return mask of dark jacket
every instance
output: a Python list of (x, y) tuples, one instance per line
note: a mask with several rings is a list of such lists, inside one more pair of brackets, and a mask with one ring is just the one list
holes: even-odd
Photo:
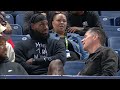
[[(60, 59), (63, 63), (64, 64), (66, 60), (65, 47), (64, 43), (63, 43), (58, 40), (53, 39), (49, 38), (48, 37), (47, 42), (41, 41), (36, 40), (32, 39), (20, 42), (15, 45), (16, 60), (15, 61), (21, 64), (26, 70), (29, 74), (34, 75), (38, 75), (47, 73), (47, 70), (50, 62), (44, 62), (44, 60), (43, 60), (44, 58), (41, 58), (39, 51), (40, 50), (43, 48), (41, 45), (41, 43), (47, 46), (46, 47), (45, 53), (47, 52), (46, 58), (50, 58), (51, 60)], [(36, 59), (36, 61), (37, 62), (31, 65), (26, 63), (27, 60), (29, 59), (32, 58)], [(37, 43), (37, 46), (41, 46), (39, 47), (36, 48), (36, 45)], [(35, 57), (36, 55), (36, 58)]]
[(24, 68), (18, 63), (14, 62), (10, 62), (10, 61), (6, 59), (7, 60), (4, 60), (0, 61), (0, 75), (28, 75)]
[(117, 74), (118, 66), (118, 57), (116, 53), (111, 49), (107, 47), (102, 47), (104, 46), (100, 47), (101, 48), (97, 49), (95, 53), (89, 55), (89, 58), (87, 59), (85, 68), (80, 72), (80, 75), (95, 76), (113, 76)]

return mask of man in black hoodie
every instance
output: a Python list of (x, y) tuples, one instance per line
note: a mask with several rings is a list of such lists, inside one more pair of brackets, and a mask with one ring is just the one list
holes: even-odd
[(42, 14), (35, 14), (30, 18), (29, 22), (30, 26), (29, 34), (30, 32), (31, 39), (29, 40), (20, 42), (15, 45), (16, 60), (15, 61), (19, 63), (25, 68), (28, 73), (28, 74), (33, 75), (47, 75), (45, 74), (54, 75), (64, 75), (63, 66), (66, 60), (66, 56), (65, 47), (64, 43), (63, 43), (57, 40), (53, 39), (52, 40), (49, 36), (48, 25), (47, 17)]
[(11, 62), (9, 59), (8, 61), (7, 52), (6, 43), (6, 39), (4, 38), (5, 37), (0, 34), (0, 75), (28, 75), (24, 68), (18, 63), (14, 62)]

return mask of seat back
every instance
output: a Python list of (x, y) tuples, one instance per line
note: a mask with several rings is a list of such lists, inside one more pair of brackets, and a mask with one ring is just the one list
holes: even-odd
[(14, 16), (13, 18), (12, 14), (6, 14), (5, 16), (5, 20), (8, 21), (9, 24), (14, 24)]
[(22, 27), (18, 24), (10, 24), (12, 28), (12, 35), (23, 35)]
[(77, 75), (79, 71), (80, 72), (82, 70), (85, 64), (85, 62), (79, 61), (66, 61), (66, 62), (64, 66), (64, 71), (65, 75)]
[(23, 29), (24, 21), (24, 14), (17, 14), (16, 19), (16, 24), (19, 24)]
[(110, 37), (108, 40), (108, 45), (109, 47), (114, 49), (115, 50), (120, 49), (120, 37)]
[(120, 16), (118, 17), (116, 17), (115, 20), (115, 26), (120, 26)]
[(29, 38), (25, 35), (11, 35), (11, 37), (12, 39), (15, 44), (20, 41), (28, 40)]
[(106, 16), (99, 16), (101, 24), (104, 25), (111, 25), (111, 21), (109, 20), (112, 20), (108, 17)]
[(103, 29), (108, 37), (108, 38), (111, 37), (116, 37), (120, 36), (120, 26), (103, 26)]

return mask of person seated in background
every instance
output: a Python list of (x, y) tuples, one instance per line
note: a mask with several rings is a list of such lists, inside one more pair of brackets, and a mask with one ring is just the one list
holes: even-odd
[(15, 55), (16, 57), (15, 62), (17, 62), (21, 64), (25, 69), (28, 73), (30, 75), (62, 75), (64, 74), (64, 70), (63, 67), (65, 63), (66, 60), (65, 47), (64, 43), (60, 42), (59, 40), (51, 39), (49, 36), (48, 22), (46, 16), (42, 14), (38, 13), (39, 14), (33, 14), (29, 21), (29, 28), (30, 28), (29, 32), (31, 39), (25, 41), (21, 41), (16, 44), (15, 47)]
[(78, 75), (94, 76), (112, 76), (116, 75), (119, 68), (118, 69), (118, 64), (119, 60), (118, 56), (115, 51), (108, 47), (104, 46), (106, 39), (105, 41), (106, 37), (105, 33), (101, 28), (97, 27), (95, 27), (88, 29), (88, 30), (85, 34), (83, 40), (82, 38), (83, 49), (87, 51), (89, 54), (88, 60), (87, 58), (86, 61), (86, 65), (83, 70), (78, 73)]
[[(10, 43), (9, 41), (13, 42), (9, 39), (6, 37), (7, 41), (6, 41), (6, 47), (7, 47), (7, 56), (8, 56), (9, 60), (13, 62), (15, 61), (15, 53), (13, 48), (14, 47), (14, 44)], [(6, 36), (6, 34), (4, 34), (5, 30), (7, 32), (8, 30), (11, 30), (8, 28), (7, 22), (4, 20), (3, 16), (0, 14), (0, 34), (2, 34), (3, 36)], [(13, 47), (12, 46), (13, 45)], [(12, 45), (11, 45), (12, 44)]]
[(47, 13), (47, 17), (49, 29), (50, 30), (53, 28), (52, 23), (52, 19), (55, 13), (63, 13), (67, 16), (65, 17), (68, 17), (68, 11), (48, 11)]
[(7, 54), (6, 41), (5, 35), (4, 37), (1, 33), (0, 35), (0, 75), (28, 75), (24, 68), (19, 64), (15, 62), (10, 62), (12, 61), (8, 59)]
[(68, 18), (68, 22), (70, 27), (68, 31), (68, 32), (75, 33), (79, 34), (80, 36), (84, 36), (85, 32), (89, 29), (87, 28), (96, 27), (101, 27), (102, 29), (102, 25), (99, 18), (99, 14), (98, 16), (94, 11), (71, 11), (70, 13), (69, 11)]
[(81, 41), (80, 41), (81, 39), (79, 35), (74, 33), (68, 33), (66, 32), (67, 28), (67, 18), (65, 14), (60, 12), (61, 13), (57, 12), (59, 13), (54, 13), (52, 21), (52, 25), (53, 29), (50, 31), (53, 33), (50, 33), (51, 38), (53, 38), (59, 40), (64, 43), (66, 47), (66, 51), (67, 61), (82, 60), (86, 58), (87, 56), (87, 55), (83, 49)]

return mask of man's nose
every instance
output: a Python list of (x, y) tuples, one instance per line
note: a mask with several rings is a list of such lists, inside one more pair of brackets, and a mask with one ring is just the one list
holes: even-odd
[(84, 38), (80, 41), (83, 43), (84, 39)]

